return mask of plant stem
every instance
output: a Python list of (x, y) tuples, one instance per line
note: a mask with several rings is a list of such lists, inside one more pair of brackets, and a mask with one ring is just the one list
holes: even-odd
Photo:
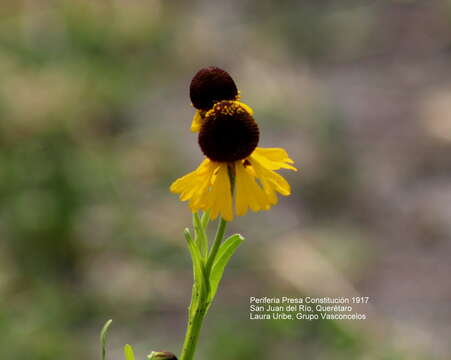
[[(206, 315), (209, 305), (208, 301), (209, 293), (209, 284), (204, 284), (208, 291), (203, 291), (199, 294), (200, 296), (197, 300), (197, 304), (190, 304), (190, 309), (192, 305), (197, 307), (193, 317), (189, 318), (184, 342), (181, 355), (180, 360), (192, 360), (194, 355), (199, 336), (203, 321)], [(218, 227), (213, 245), (208, 257), (205, 267), (205, 278), (208, 283), (211, 269), (214, 263), (215, 258), (217, 254), (225, 233), (227, 222), (221, 218)], [(197, 291), (194, 286), (193, 291)]]
[(180, 360), (192, 360), (194, 355), (200, 332), (204, 318), (205, 318), (207, 307), (206, 300), (208, 299), (199, 299), (199, 305), (192, 319), (188, 323), (187, 329), (181, 355)]

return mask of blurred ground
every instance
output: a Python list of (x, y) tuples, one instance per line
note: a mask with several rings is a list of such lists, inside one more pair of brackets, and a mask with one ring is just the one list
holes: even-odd
[[(449, 359), (451, 322), (451, 220), (451, 3), (447, 1), (269, 1), (189, 2), (121, 0), (111, 1), (2, 1), (0, 13), (0, 289), (0, 359), (98, 359), (97, 333), (106, 319), (113, 318), (110, 359), (120, 359), (123, 344), (132, 343), (141, 359), (153, 348), (180, 352), (191, 283), (189, 258), (181, 232), (190, 222), (190, 211), (168, 191), (168, 185), (176, 178), (195, 168), (202, 158), (194, 135), (188, 131), (193, 113), (188, 97), (189, 80), (198, 69), (211, 64), (227, 69), (237, 81), (243, 101), (253, 106), (262, 134), (261, 145), (286, 147), (301, 171), (284, 174), (293, 187), (293, 194), (268, 213), (251, 214), (234, 222), (229, 230), (244, 233), (247, 239), (229, 268), (203, 333), (198, 358), (237, 359), (286, 357), (304, 359)], [(332, 292), (371, 296), (370, 320), (363, 322), (253, 322), (248, 319), (248, 296), (328, 295)]]

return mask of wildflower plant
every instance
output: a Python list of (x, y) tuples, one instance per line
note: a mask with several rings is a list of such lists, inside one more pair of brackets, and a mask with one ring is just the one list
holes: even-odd
[[(253, 116), (253, 110), (247, 105), (240, 101), (240, 93), (232, 77), (225, 71), (216, 67), (206, 67), (197, 72), (193, 78), (190, 87), (190, 98), (193, 106), (196, 110), (191, 125), (191, 131), (198, 134), (198, 144), (205, 157), (197, 169), (176, 180), (170, 187), (170, 191), (179, 195), (180, 201), (187, 201), (193, 215), (193, 232), (186, 228), (184, 234), (192, 260), (194, 280), (190, 305), (188, 309), (188, 321), (185, 338), (180, 357), (181, 360), (193, 360), (203, 322), (216, 294), (225, 269), (233, 254), (244, 239), (239, 233), (225, 237), (227, 223), (233, 220), (234, 216), (244, 216), (250, 208), (253, 211), (268, 210), (278, 202), (277, 193), (287, 196), (291, 193), (290, 185), (276, 170), (282, 169), (297, 170), (285, 150), (281, 148), (257, 148), (260, 136), (259, 127)], [(175, 354), (165, 352), (153, 352), (147, 357), (151, 360), (176, 360)], [(207, 228), (210, 221), (220, 217), (215, 237), (211, 242), (207, 235)], [(126, 360), (134, 360), (133, 348), (127, 344), (124, 350)], [(107, 323), (102, 332), (102, 355), (104, 360)]]

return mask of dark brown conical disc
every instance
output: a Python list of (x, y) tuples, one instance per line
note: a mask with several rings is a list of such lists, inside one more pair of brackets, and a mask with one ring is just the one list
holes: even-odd
[(234, 101), (221, 101), (214, 106), (207, 114), (203, 125), (199, 134), (199, 144), (203, 153), (211, 160), (219, 162), (232, 162), (246, 158), (253, 152), (257, 145), (259, 140), (259, 129), (257, 124), (251, 115), (238, 103)]
[(219, 68), (211, 66), (202, 69), (197, 72), (193, 78), (190, 85), (190, 98), (194, 107), (200, 110), (210, 110), (216, 102), (224, 100), (236, 100), (238, 96), (238, 90), (234, 81), (230, 75), (225, 71)]

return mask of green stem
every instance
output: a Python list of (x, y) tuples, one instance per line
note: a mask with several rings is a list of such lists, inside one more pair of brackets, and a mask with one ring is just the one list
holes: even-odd
[(205, 317), (207, 309), (206, 299), (199, 299), (200, 301), (199, 306), (196, 311), (195, 314), (191, 320), (189, 320), (186, 333), (181, 355), (180, 360), (192, 360), (194, 355), (203, 321)]
[[(193, 317), (189, 318), (184, 342), (181, 355), (180, 360), (192, 360), (194, 355), (203, 321), (206, 315), (209, 306), (208, 302), (209, 290), (209, 283), (205, 284), (207, 291), (203, 291), (198, 295), (200, 296), (197, 300), (197, 304), (192, 304), (189, 306), (197, 306), (196, 310)], [(225, 233), (227, 222), (221, 218), (212, 248), (209, 254), (207, 262), (205, 266), (205, 278), (207, 282), (209, 278), (211, 269)], [(194, 287), (192, 291), (197, 291)]]

